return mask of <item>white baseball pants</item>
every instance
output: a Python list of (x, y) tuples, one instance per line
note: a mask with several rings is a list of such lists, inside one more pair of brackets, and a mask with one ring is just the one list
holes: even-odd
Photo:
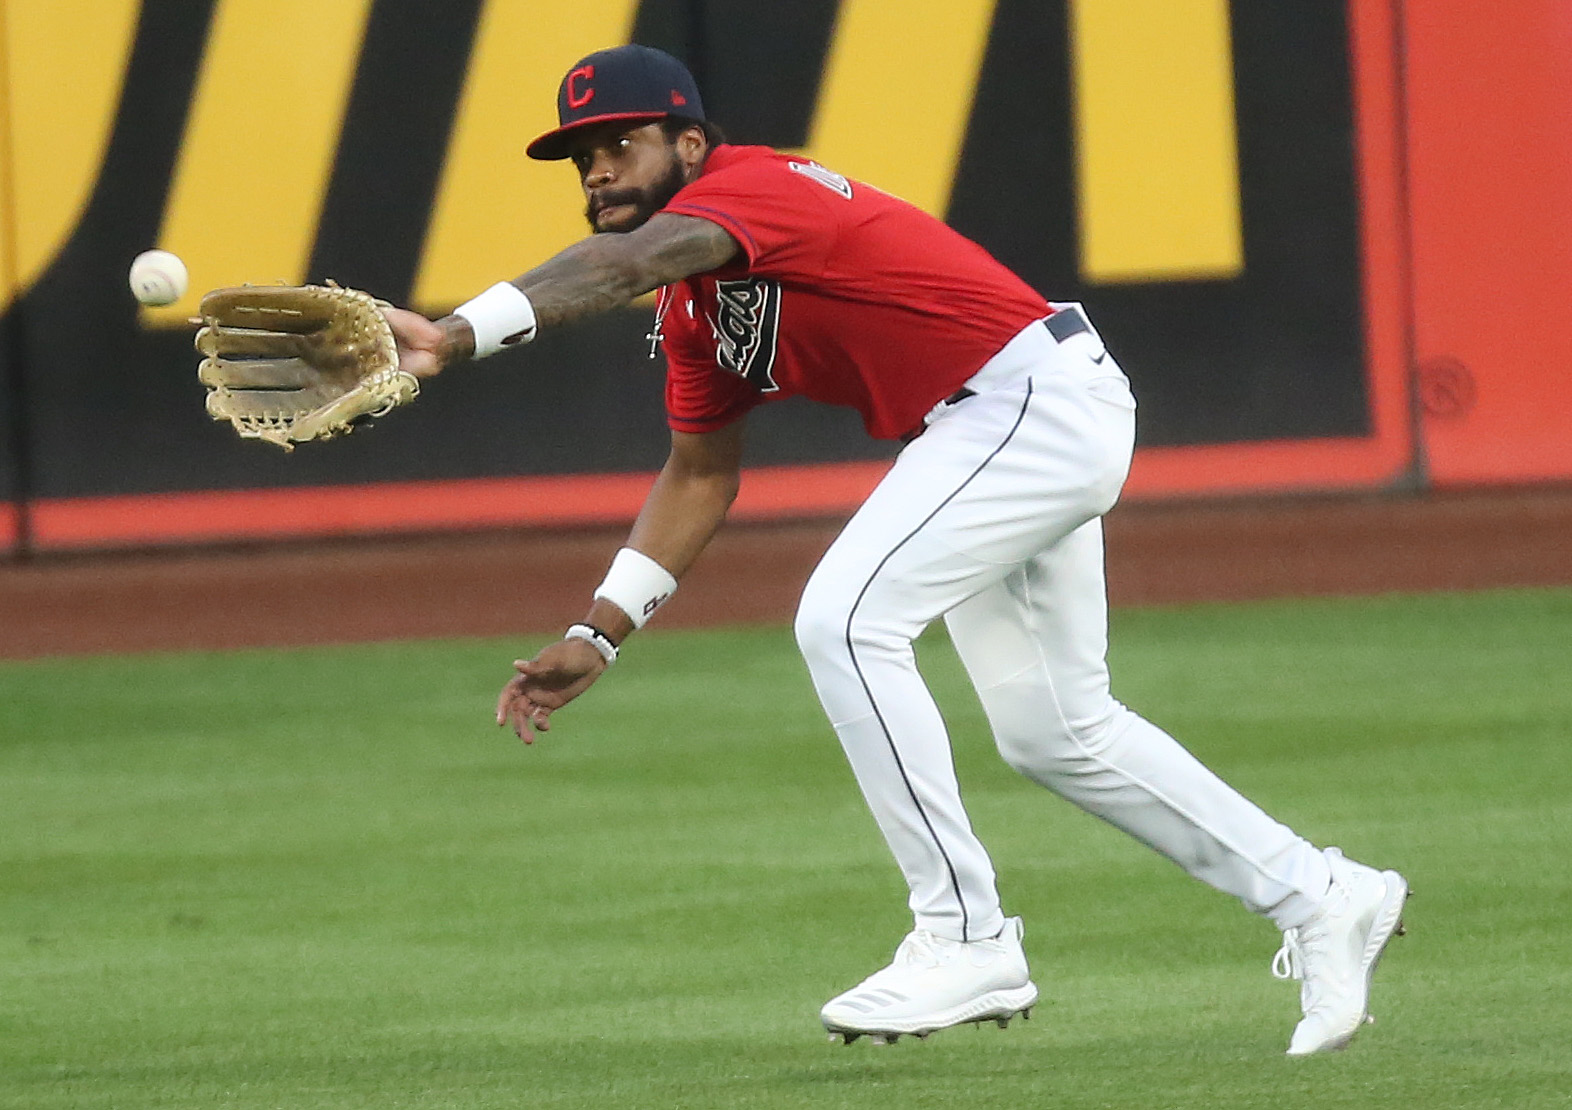
[(1122, 372), (1091, 329), (1058, 341), (1039, 322), (1022, 331), (967, 384), (977, 395), (935, 410), (926, 432), (903, 450), (892, 469), (831, 547), (805, 587), (795, 631), (820, 698), (873, 813), (908, 883), (917, 927), (954, 940), (992, 937), (1005, 923), (992, 865), (963, 808), (944, 722), (914, 663), (913, 639), (941, 615), (987, 714), (1000, 754), (1023, 775), (1143, 841), (1190, 873), (1286, 928), (1302, 924), (1323, 898), (1331, 877), (1321, 852), (1233, 790), (1164, 732), (1112, 698), (1106, 664), (1107, 614), (1100, 517), (1114, 505), (1129, 467), (1134, 437), (1134, 402)]

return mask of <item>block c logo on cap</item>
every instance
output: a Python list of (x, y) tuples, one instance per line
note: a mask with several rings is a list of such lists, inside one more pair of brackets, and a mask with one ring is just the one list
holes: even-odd
[[(587, 83), (594, 78), (594, 65), (586, 65), (570, 72), (566, 79), (567, 105), (574, 110), (587, 106), (594, 97), (595, 89)], [(581, 91), (575, 87), (575, 81), (581, 77), (585, 83), (585, 87)]]

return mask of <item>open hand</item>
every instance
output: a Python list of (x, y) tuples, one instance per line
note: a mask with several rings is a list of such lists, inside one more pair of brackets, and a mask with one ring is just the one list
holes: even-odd
[(586, 690), (606, 670), (607, 664), (595, 647), (584, 640), (572, 639), (550, 644), (532, 660), (516, 660), (513, 665), (518, 673), (504, 686), (497, 704), (496, 724), (510, 727), (526, 744), (533, 743), (535, 731), (549, 731), (551, 714)]

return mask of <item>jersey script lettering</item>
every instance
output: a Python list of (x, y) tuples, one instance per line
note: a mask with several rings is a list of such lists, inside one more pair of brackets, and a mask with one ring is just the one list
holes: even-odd
[(807, 162), (789, 161), (788, 165), (789, 169), (820, 184), (848, 200), (852, 199), (853, 192), (850, 181), (844, 176), (828, 169), (817, 162)]
[(716, 314), (710, 321), (716, 344), (716, 362), (724, 369), (743, 377), (762, 392), (774, 392), (780, 389), (772, 374), (777, 349), (780, 303), (780, 283), (760, 278), (716, 282)]

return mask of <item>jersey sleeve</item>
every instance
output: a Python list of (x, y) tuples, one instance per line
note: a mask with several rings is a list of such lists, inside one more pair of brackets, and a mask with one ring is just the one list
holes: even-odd
[(719, 370), (713, 363), (694, 362), (675, 356), (668, 349), (665, 395), (668, 425), (674, 431), (698, 434), (715, 431), (739, 420), (764, 399), (761, 393), (742, 378)]
[(726, 230), (739, 244), (747, 257), (748, 272), (790, 278), (815, 278), (822, 274), (839, 226), (834, 204), (845, 202), (837, 193), (807, 176), (791, 170), (785, 160), (759, 158), (743, 161), (704, 175), (683, 188), (665, 208), (666, 212), (709, 220)]

